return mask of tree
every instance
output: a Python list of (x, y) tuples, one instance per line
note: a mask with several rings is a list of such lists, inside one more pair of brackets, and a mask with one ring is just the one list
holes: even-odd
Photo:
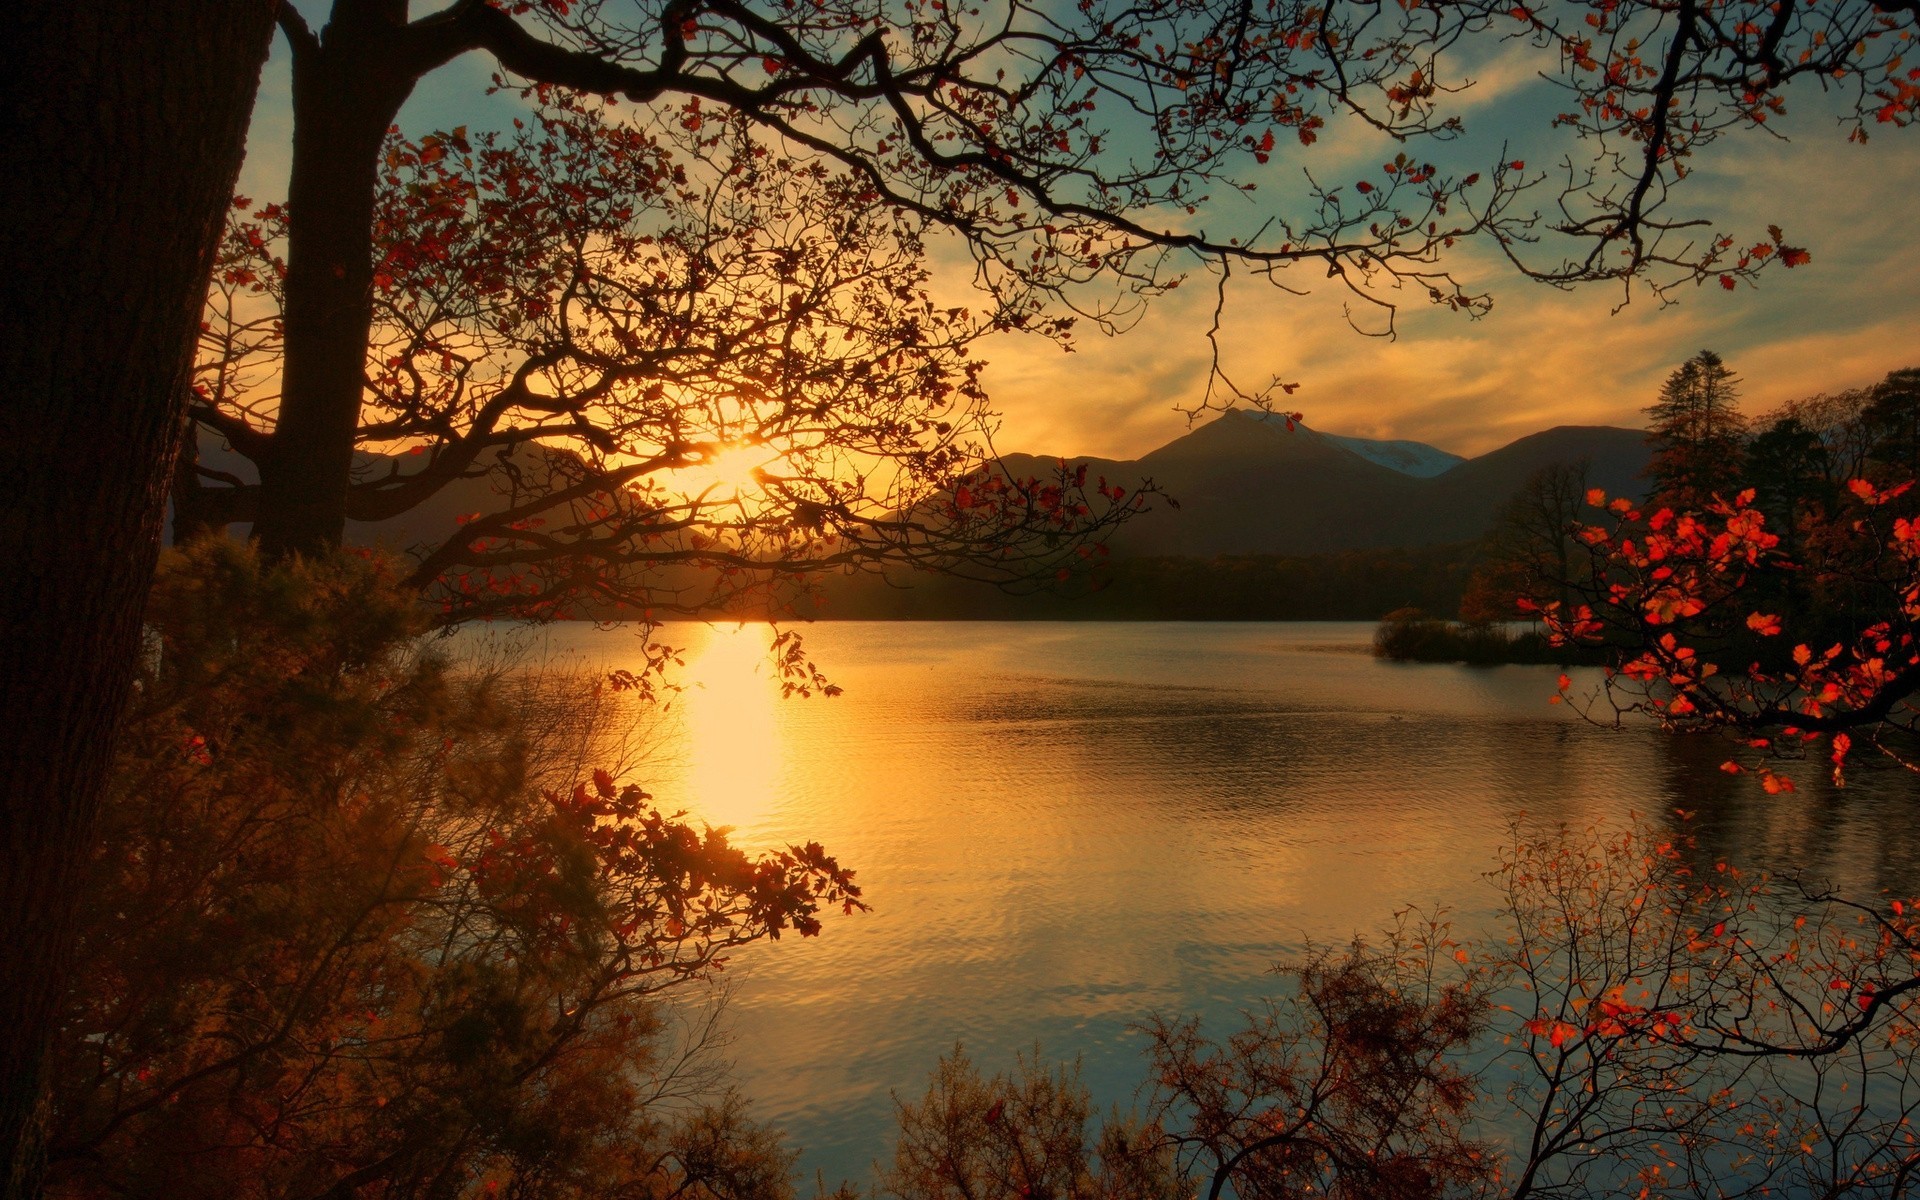
[(80, 918), (80, 983), (68, 991), (54, 1060), (48, 1191), (57, 1196), (343, 1197), (356, 1195), (789, 1197), (791, 1156), (724, 1091), (702, 1055), (709, 1021), (656, 1001), (709, 981), (738, 946), (787, 933), (816, 934), (823, 910), (862, 906), (851, 874), (813, 845), (753, 856), (654, 807), (639, 788), (577, 766), (598, 754), (592, 694), (453, 669), (418, 641), (424, 614), (381, 564), (350, 558), (262, 569), (252, 549), (214, 537), (163, 561), (150, 612), (156, 652), (145, 660)]
[[(1744, 465), (1746, 476), (1755, 493), (1754, 504), (1781, 538), (1780, 550), (1790, 562), (1802, 560), (1804, 531), (1837, 504), (1838, 488), (1829, 482), (1832, 473), (1831, 456), (1821, 436), (1792, 415), (1783, 415), (1765, 425), (1747, 446)], [(1768, 597), (1790, 622), (1797, 623), (1805, 610), (1805, 584), (1793, 574), (1784, 575), (1774, 596)]]
[[(710, 165), (725, 184), (747, 159), (766, 160), (751, 182), (768, 194), (682, 197), (704, 216), (720, 201), (719, 225), (678, 230), (671, 214), (645, 213), (651, 163), (605, 158), (585, 166), (615, 172), (616, 196), (638, 194), (633, 236), (667, 233), (654, 264), (672, 281), (667, 304), (650, 309), (623, 278), (589, 301), (587, 318), (560, 305), (546, 352), (522, 345), (529, 365), (466, 400), (477, 408), (378, 432), (429, 437), (430, 465), (411, 479), (366, 489), (391, 506), (433, 491), (502, 439), (494, 423), (546, 417), (549, 427), (516, 440), (578, 441), (664, 469), (694, 466), (727, 444), (707, 429), (689, 445), (643, 421), (598, 418), (610, 385), (666, 386), (654, 407), (686, 401), (684, 381), (637, 351), (672, 342), (672, 302), (716, 280), (690, 268), (710, 248), (744, 271), (792, 280), (791, 247), (741, 244), (741, 231), (765, 228), (794, 189), (816, 214), (862, 212), (879, 218), (863, 244), (884, 254), (896, 249), (869, 239), (904, 238), (905, 286), (914, 287), (918, 242), (931, 227), (961, 231), (981, 259), (996, 326), (1035, 322), (1034, 301), (1105, 272), (1146, 293), (1160, 289), (1158, 257), (1171, 244), (1211, 242), (1150, 232), (1133, 217), (1191, 199), (1227, 153), (1252, 153), (1261, 136), (1236, 135), (1231, 151), (1211, 137), (1222, 125), (1252, 120), (1312, 135), (1322, 87), (1275, 105), (1272, 99), (1320, 72), (1286, 60), (1320, 53), (1231, 50), (1239, 73), (1188, 98), (1148, 101), (1161, 123), (1151, 165), (1117, 166), (1086, 117), (1087, 88), (1155, 89), (1212, 72), (1211, 62), (1143, 61), (1130, 42), (1141, 35), (1205, 37), (1208, 20), (1196, 12), (1145, 20), (1129, 34), (1095, 10), (1059, 26), (976, 31), (933, 9), (910, 11), (892, 28), (852, 6), (677, 6), (625, 15), (597, 6), (462, 3), (410, 23), (402, 5), (342, 0), (318, 35), (287, 8), (281, 22), (294, 53), (296, 144), (286, 209), (284, 360), (270, 428), (228, 422), (221, 430), (259, 466), (259, 489), (246, 500), (270, 553), (335, 544), (348, 514), (382, 507), (350, 499), (352, 453), (368, 379), (380, 404), (381, 354), (398, 316), (379, 278), (396, 256), (418, 259), (431, 230), (392, 224), (379, 186), (399, 187), (387, 134), (400, 104), (422, 76), (466, 52), (484, 52), (538, 95), (570, 110), (564, 131), (544, 114), (538, 125), (572, 154), (594, 113), (552, 88), (640, 102), (642, 127), (682, 129), (680, 171)], [(1367, 233), (1333, 206), (1297, 237), (1353, 272), (1376, 260), (1408, 268), (1477, 219), (1412, 239)], [(579, 320), (621, 315), (647, 347), (620, 346), (617, 364), (571, 342)], [(950, 464), (954, 431), (929, 418), (909, 446), (874, 449), (919, 471)], [(1005, 48), (1033, 67), (1021, 86), (1004, 85), (979, 65)], [(573, 286), (585, 247), (575, 246), (556, 276), (527, 289), (529, 303)], [(1386, 91), (1393, 68), (1355, 63), (1354, 91)], [(696, 324), (696, 342), (712, 336), (721, 370), (733, 365), (726, 316), (717, 331)], [(760, 301), (769, 288), (720, 267), (718, 283)], [(839, 518), (833, 497), (777, 497), (814, 515)], [(738, 376), (778, 404), (789, 379), (759, 379), (742, 363)], [(1439, 185), (1414, 166), (1435, 218), (1457, 184)], [(1409, 97), (1388, 124), (1418, 129), (1428, 106)], [(748, 318), (748, 333), (780, 334), (785, 311)], [(499, 210), (476, 213), (482, 236), (513, 230)], [(596, 481), (605, 493), (631, 480), (596, 462)], [(846, 538), (860, 526), (840, 517), (829, 532)], [(421, 146), (428, 157), (455, 143), (449, 136)], [(962, 412), (962, 436), (977, 433), (972, 412)], [(869, 362), (888, 357), (884, 347), (862, 347)], [(883, 335), (845, 320), (836, 329)], [(411, 332), (432, 344), (432, 322)], [(216, 406), (198, 409), (219, 429)]]
[[(479, 508), (424, 540), (412, 578), (453, 620), (500, 611), (549, 617), (584, 603), (594, 612), (711, 611), (774, 577), (888, 561), (1016, 575), (1075, 561), (1064, 534), (1102, 528), (1134, 507), (1124, 490), (1078, 475), (1024, 485), (997, 475), (953, 485), (980, 461), (963, 434), (980, 427), (984, 402), (971, 345), (1001, 322), (1030, 319), (1003, 308), (989, 321), (929, 300), (920, 231), (865, 198), (860, 180), (770, 162), (739, 116), (692, 115), (637, 128), (612, 122), (603, 107), (546, 89), (531, 124), (508, 136), (434, 135), (417, 144), (390, 137), (376, 213), (375, 325), (356, 446), (410, 448), (347, 489), (352, 517), (394, 517), (450, 491)], [(273, 204), (235, 213), (209, 310), (197, 412), (233, 446), (264, 465), (276, 442), (288, 266), (289, 209)], [(265, 485), (202, 486), (189, 470), (176, 491), (185, 526), (216, 526), (261, 516)], [(495, 495), (472, 496), (476, 475), (493, 483)]]
[(907, 1200), (960, 1200), (981, 1196), (1047, 1197), (1056, 1200), (1171, 1200), (1191, 1194), (1175, 1170), (1173, 1155), (1158, 1127), (1117, 1119), (1104, 1123), (1094, 1139), (1089, 1139), (1090, 1098), (1079, 1077), (1078, 1065), (1048, 1067), (1039, 1047), (1019, 1057), (1014, 1074), (983, 1079), (960, 1045), (937, 1064), (923, 1099), (917, 1103), (896, 1102), (899, 1130), (892, 1166), (881, 1173), (879, 1193)]
[(1870, 397), (1862, 416), (1874, 436), (1871, 454), (1894, 481), (1920, 478), (1920, 368), (1906, 368), (1891, 372), (1870, 390)]
[(0, 1197), (34, 1196), (40, 1169), (38, 1113), (53, 1008), (65, 986), (76, 894), (139, 641), (140, 615), (157, 546), (167, 483), (179, 443), (198, 318), (277, 4), (263, 0), (215, 6), (183, 0), (133, 5), (30, 3), (9, 12), (0, 93), (0, 272), (8, 316), (1, 333), (0, 474), (9, 488), (0, 546), (10, 577), (0, 601), (0, 710), (8, 714), (0, 761), (6, 784), (0, 814), (0, 1169)]
[[(1609, 670), (1606, 685), (1612, 710), (1648, 713), (1672, 729), (1725, 729), (1755, 754), (1748, 764), (1729, 759), (1727, 771), (1755, 770), (1769, 791), (1792, 790), (1792, 781), (1770, 769), (1774, 756), (1824, 752), (1839, 780), (1856, 737), (1902, 763), (1912, 764), (1908, 735), (1920, 729), (1920, 585), (1920, 522), (1891, 513), (1888, 507), (1911, 489), (1911, 482), (1884, 489), (1857, 479), (1846, 488), (1845, 502), (1807, 538), (1807, 557), (1788, 561), (1748, 489), (1701, 512), (1643, 511), (1627, 500), (1592, 497), (1609, 512), (1608, 523), (1579, 531), (1593, 561), (1593, 582), (1573, 607), (1550, 606), (1544, 615), (1556, 641), (1608, 642), (1629, 647), (1617, 670)], [(1781, 576), (1800, 576), (1810, 595), (1808, 615), (1794, 626), (1756, 603), (1782, 594)]]
[[(1471, 621), (1509, 620), (1555, 600), (1568, 601), (1578, 544), (1573, 535), (1586, 504), (1589, 461), (1578, 462), (1550, 464), (1533, 472), (1502, 505), (1462, 604), (1462, 618)], [(1523, 598), (1535, 606), (1529, 610), (1515, 606)]]
[(1704, 509), (1718, 496), (1727, 496), (1739, 489), (1745, 426), (1737, 407), (1739, 381), (1714, 352), (1704, 349), (1669, 375), (1656, 402), (1645, 410), (1651, 419), (1647, 438), (1654, 451), (1648, 472), (1654, 501), (1679, 508)]
[[(952, 549), (954, 468), (977, 456), (978, 409), (967, 396), (956, 421), (912, 407), (881, 454), (915, 484), (901, 496), (839, 496), (803, 470), (787, 496), (770, 487), (772, 514), (717, 538), (670, 487), (609, 518), (636, 479), (731, 454), (727, 422), (707, 420), (687, 439), (605, 406), (618, 391), (663, 384), (666, 409), (689, 399), (658, 352), (686, 316), (715, 365), (699, 382), (774, 383), (724, 371), (731, 340), (707, 329), (713, 311), (648, 309), (626, 278), (600, 282), (604, 247), (574, 244), (487, 294), (545, 327), (511, 331), (506, 359), (407, 376), (444, 351), (458, 358), (481, 313), (423, 309), (418, 264), (523, 232), (503, 216), (531, 216), (534, 233), (552, 211), (479, 198), (493, 144), (468, 168), (461, 130), (389, 143), (393, 116), (419, 79), (465, 53), (489, 54), (513, 83), (565, 113), (539, 122), (557, 164), (587, 140), (608, 149), (627, 133), (582, 133), (600, 96), (640, 105), (636, 127), (683, 139), (679, 162), (759, 161), (760, 187), (817, 189), (837, 212), (869, 206), (912, 261), (920, 238), (957, 234), (974, 257), (991, 327), (1036, 327), (1064, 336), (1066, 315), (1121, 322), (1185, 263), (1268, 274), (1310, 261), (1380, 305), (1379, 282), (1402, 280), (1435, 302), (1474, 311), (1486, 303), (1446, 276), (1440, 256), (1464, 237), (1487, 232), (1530, 274), (1553, 281), (1738, 279), (1808, 258), (1777, 232), (1740, 250), (1730, 234), (1699, 241), (1663, 208), (1688, 159), (1732, 128), (1762, 124), (1790, 80), (1844, 71), (1879, 86), (1906, 16), (1784, 9), (1760, 38), (1747, 23), (1610, 4), (1588, 23), (1525, 7), (1456, 2), (1385, 16), (1370, 5), (1263, 11), (1187, 3), (1150, 11), (1093, 3), (1067, 14), (1019, 3), (980, 23), (928, 4), (881, 16), (848, 3), (610, 5), (465, 0), (413, 21), (394, 0), (339, 0), (319, 33), (288, 7), (281, 18), (294, 57), (295, 156), (284, 218), (284, 356), (270, 417), (213, 388), (195, 414), (257, 465), (259, 478), (200, 476), (240, 493), (215, 505), (250, 518), (272, 553), (335, 543), (349, 516), (380, 517), (417, 504), (510, 445), (549, 442), (570, 455), (497, 460), (506, 511), (426, 552), (442, 573), (552, 572), (532, 591), (548, 601), (570, 580), (661, 561), (668, 551), (645, 544), (663, 525), (710, 540), (677, 553), (738, 577), (814, 555), (856, 564), (872, 555), (970, 561), (983, 548), (971, 532)], [(1460, 175), (1408, 154), (1349, 187), (1309, 182), (1301, 207), (1246, 231), (1213, 225), (1209, 193), (1253, 186), (1240, 176), (1340, 118), (1409, 138), (1451, 138), (1443, 56), (1461, 37), (1506, 31), (1538, 42), (1594, 104), (1567, 122), (1601, 143), (1601, 168), (1558, 198), (1566, 220), (1549, 227), (1514, 204), (1541, 180), (1516, 159)], [(604, 230), (664, 238), (658, 268), (669, 300), (705, 282), (733, 286), (768, 266), (740, 234), (767, 221), (724, 213), (710, 236), (747, 273), (689, 272), (710, 235), (639, 203)], [(1023, 533), (1078, 519), (1078, 483), (999, 481), (988, 508)], [(636, 147), (588, 165), (622, 192), (672, 200), (651, 173), (658, 155)], [(423, 453), (354, 484), (354, 446), (387, 439)], [(602, 335), (601, 317), (639, 337), (612, 356), (575, 338), (575, 321)], [(1656, 84), (1635, 66), (1652, 45), (1669, 49)], [(597, 181), (577, 207), (622, 211)], [(759, 319), (721, 304), (720, 332)], [(1533, 258), (1543, 234), (1579, 252)], [(902, 520), (901, 502), (932, 501), (926, 517)], [(776, 545), (734, 546), (785, 525)], [(1645, 144), (1628, 155), (1606, 150), (1614, 138)], [(1636, 102), (1653, 91), (1657, 118)]]

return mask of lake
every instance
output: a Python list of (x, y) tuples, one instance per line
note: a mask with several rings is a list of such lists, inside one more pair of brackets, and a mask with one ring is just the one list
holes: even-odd
[[(661, 640), (683, 649), (682, 690), (638, 732), (644, 757), (628, 771), (666, 806), (733, 828), (747, 846), (817, 839), (859, 874), (873, 912), (829, 919), (822, 937), (755, 946), (733, 961), (732, 1058), (757, 1114), (790, 1131), (806, 1174), (868, 1182), (871, 1162), (891, 1157), (892, 1093), (917, 1100), (937, 1057), (959, 1040), (984, 1071), (1002, 1069), (1037, 1042), (1048, 1057), (1080, 1058), (1098, 1106), (1130, 1103), (1145, 1067), (1135, 1023), (1152, 1012), (1205, 1014), (1217, 1027), (1276, 983), (1266, 970), (1311, 942), (1343, 942), (1407, 905), (1447, 907), (1467, 931), (1486, 923), (1498, 898), (1484, 875), (1515, 824), (1619, 825), (1635, 814), (1675, 828), (1683, 806), (1705, 855), (1751, 866), (1810, 870), (1859, 895), (1886, 887), (1914, 894), (1920, 845), (1912, 815), (1914, 777), (1857, 753), (1847, 789), (1834, 790), (1812, 762), (1789, 768), (1802, 790), (1777, 796), (1719, 770), (1727, 742), (1597, 727), (1550, 701), (1557, 669), (1388, 664), (1369, 657), (1370, 623), (825, 623), (800, 627), (813, 657), (846, 694), (834, 699), (780, 700), (766, 664), (767, 627), (667, 626)], [(606, 668), (639, 659), (635, 634), (577, 624), (540, 631), (546, 653)], [(1598, 674), (1575, 672), (1574, 695), (1591, 693)]]

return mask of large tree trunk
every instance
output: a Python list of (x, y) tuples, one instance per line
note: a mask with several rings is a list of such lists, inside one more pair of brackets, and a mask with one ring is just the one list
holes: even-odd
[(373, 209), (383, 138), (417, 79), (417, 69), (404, 62), (397, 43), (406, 22), (406, 5), (389, 0), (357, 0), (338, 4), (323, 40), (295, 38), (293, 63), (294, 141), (288, 196), (289, 225), (281, 395), (271, 451), (258, 463), (262, 488), (254, 532), (266, 554), (316, 553), (341, 544), (372, 316)]
[(32, 1197), (40, 1187), (43, 1061), (66, 980), (76, 895), (140, 638), (140, 618), (158, 546), (168, 480), (181, 439), (189, 368), (213, 252), (243, 152), (247, 120), (272, 32), (275, 0), (28, 0), (0, 17), (0, 312), (0, 560), (8, 580), (0, 592), (0, 1021), (0, 1199)]

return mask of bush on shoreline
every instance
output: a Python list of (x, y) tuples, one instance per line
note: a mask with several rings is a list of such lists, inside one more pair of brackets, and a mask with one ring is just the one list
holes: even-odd
[(1416, 608), (1404, 608), (1388, 614), (1375, 629), (1373, 655), (1395, 662), (1460, 663), (1471, 665), (1533, 664), (1550, 665), (1596, 665), (1605, 660), (1599, 647), (1553, 646), (1544, 631), (1533, 629), (1516, 632), (1500, 625), (1451, 621), (1431, 616)]

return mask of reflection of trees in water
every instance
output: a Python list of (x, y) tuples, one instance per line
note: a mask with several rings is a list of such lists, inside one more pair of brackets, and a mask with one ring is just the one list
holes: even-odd
[(1696, 867), (1725, 862), (1830, 883), (1843, 893), (1865, 898), (1883, 890), (1910, 891), (1920, 870), (1920, 829), (1911, 816), (1914, 775), (1896, 766), (1862, 760), (1849, 765), (1847, 787), (1836, 788), (1816, 760), (1791, 771), (1797, 791), (1770, 796), (1748, 775), (1732, 775), (1720, 769), (1735, 747), (1721, 736), (1667, 736), (1657, 740), (1665, 795), (1672, 803), (1648, 815), (1672, 833), (1682, 832), (1683, 822), (1671, 809), (1678, 807), (1694, 814), (1683, 828), (1695, 841), (1689, 855)]
[(1696, 840), (1690, 855), (1706, 866), (1721, 861), (1828, 881), (1852, 895), (1911, 888), (1920, 852), (1920, 831), (1906, 811), (1913, 777), (1898, 768), (1862, 760), (1852, 768), (1847, 788), (1836, 788), (1815, 761), (1794, 768), (1798, 791), (1769, 796), (1749, 777), (1720, 770), (1734, 748), (1721, 737), (1667, 737), (1650, 730), (1613, 730), (1572, 723), (1474, 718), (1395, 717), (1379, 712), (1314, 710), (1206, 688), (1138, 692), (1088, 684), (1037, 695), (984, 697), (966, 716), (996, 726), (996, 739), (1009, 753), (1072, 756), (1097, 777), (1161, 799), (1196, 820), (1232, 822), (1250, 842), (1292, 836), (1265, 821), (1344, 812), (1360, 837), (1396, 821), (1438, 822), (1446, 828), (1503, 828), (1513, 820), (1541, 826), (1618, 825), (1634, 812), (1672, 834), (1684, 831)]

